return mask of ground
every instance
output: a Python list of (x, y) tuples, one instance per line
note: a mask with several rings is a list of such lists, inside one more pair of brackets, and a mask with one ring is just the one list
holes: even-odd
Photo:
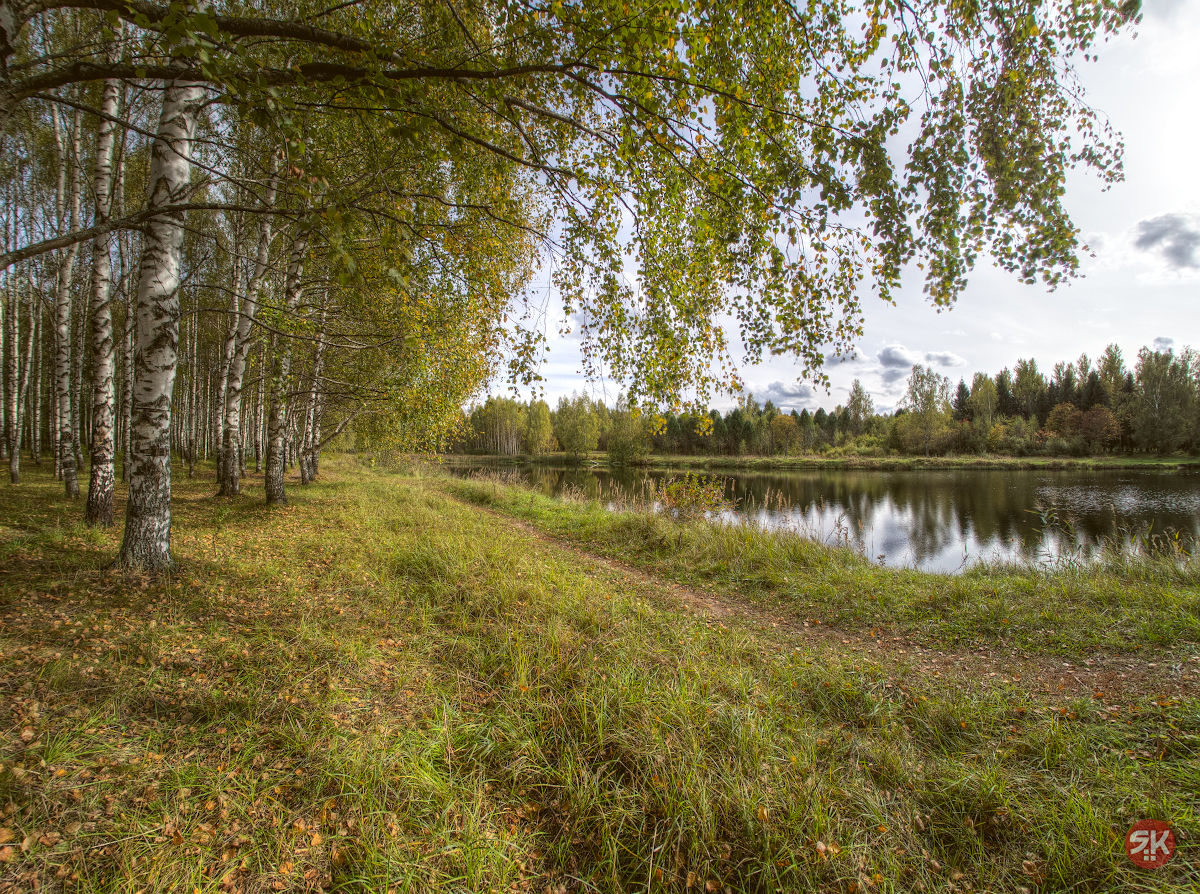
[[(1200, 884), (1200, 700), (1200, 601), (1193, 569), (1115, 563), (1098, 570), (1043, 574), (1015, 570), (950, 578), (878, 568), (849, 553), (750, 530), (728, 531), (548, 499), (496, 481), (451, 481), (418, 465), (394, 472), (334, 457), (315, 486), (290, 486), (288, 508), (266, 510), (258, 477), (237, 500), (216, 499), (212, 468), (175, 481), (173, 547), (180, 570), (154, 579), (113, 569), (120, 530), (87, 530), (48, 472), (26, 466), (24, 483), (0, 493), (0, 694), (9, 724), (0, 745), (0, 890), (709, 891), (1192, 891)], [(1141, 816), (1171, 820), (1180, 845), (1173, 860), (1157, 872), (1134, 869), (1121, 847), (1126, 828)]]

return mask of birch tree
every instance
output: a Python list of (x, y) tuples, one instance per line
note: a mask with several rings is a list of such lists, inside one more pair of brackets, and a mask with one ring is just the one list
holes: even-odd
[(137, 288), (134, 363), (135, 379), (131, 417), (131, 475), (127, 513), (120, 558), (123, 565), (157, 572), (170, 569), (170, 509), (171, 487), (170, 448), (171, 403), (178, 355), (180, 259), (184, 219), (182, 210), (164, 210), (184, 203), (190, 190), (192, 143), (205, 88), (201, 83), (174, 79), (165, 85), (159, 122), (152, 151), (147, 193), (147, 208), (161, 212), (147, 220)]
[[(72, 276), (79, 245), (76, 241), (60, 252), (55, 306), (56, 322), (55, 382), (57, 405), (57, 460), (67, 497), (74, 499), (80, 497), (75, 452), (75, 421), (72, 410)], [(58, 108), (52, 107), (57, 168), (56, 203), (60, 229), (79, 230), (81, 188), (79, 164), (82, 132), (80, 113), (76, 112), (71, 127), (65, 132)]]
[[(289, 378), (291, 374), (292, 354), (290, 341), (284, 340), (276, 347), (270, 375), (270, 404), (264, 490), (267, 505), (281, 505), (287, 503), (284, 480), (285, 466), (285, 441), (287, 422)], [(294, 234), (287, 270), (282, 320), (287, 321), (294, 315), (303, 295), (303, 280), (309, 233), (307, 227), (302, 227)]]
[[(112, 232), (105, 232), (94, 238), (92, 249), (92, 308), (93, 369), (92, 428), (89, 484), (85, 520), (88, 525), (112, 526), (115, 479), (115, 347), (111, 298), (111, 256), (113, 237)], [(120, 85), (115, 79), (104, 83), (97, 142), (93, 188), (95, 204), (95, 223), (101, 225), (109, 221), (112, 202), (113, 173), (112, 169)]]
[[(267, 275), (273, 231), (273, 215), (263, 214), (260, 219), (254, 268), (242, 298), (230, 349), (230, 360), (224, 395), (224, 417), (222, 423), (222, 466), (219, 472), (220, 496), (236, 496), (240, 491), (240, 462), (236, 461), (235, 453), (240, 443), (240, 423), (242, 407), (242, 392), (252, 329), (260, 303), (260, 293)], [(263, 207), (268, 210), (274, 206), (277, 190), (276, 176), (278, 167), (276, 157), (272, 155), (263, 198)]]

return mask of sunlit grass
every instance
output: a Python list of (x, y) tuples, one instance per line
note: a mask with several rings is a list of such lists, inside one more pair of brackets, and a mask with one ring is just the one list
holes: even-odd
[(752, 525), (681, 522), (647, 511), (612, 512), (598, 501), (551, 499), (513, 482), (454, 479), (443, 485), (450, 493), (532, 523), (569, 542), (686, 584), (707, 587), (800, 620), (812, 618), (846, 629), (869, 629), (882, 626), (939, 644), (989, 644), (1081, 656), (1099, 649), (1126, 652), (1170, 651), (1186, 657), (1200, 653), (1200, 562), (1116, 557), (1096, 563), (1063, 564), (1059, 566), (980, 564), (958, 575), (881, 567), (853, 549), (835, 547), (788, 531), (765, 530)]

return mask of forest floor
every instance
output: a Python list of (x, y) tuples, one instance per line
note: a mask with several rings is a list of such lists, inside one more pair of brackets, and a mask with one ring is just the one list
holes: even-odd
[[(47, 469), (26, 466), (24, 484), (0, 489), (0, 761), (0, 891), (789, 891), (865, 892), (1194, 891), (1200, 883), (1200, 591), (1194, 566), (1134, 563), (1043, 570), (990, 568), (954, 577), (880, 568), (851, 552), (750, 528), (711, 527), (554, 500), (498, 481), (449, 479), (418, 465), (396, 474), (332, 457), (316, 485), (290, 487), (288, 508), (266, 510), (256, 475), (238, 500), (216, 499), (212, 468), (174, 480), (174, 575), (152, 578), (113, 569), (120, 530), (88, 530)], [(1145, 816), (1172, 821), (1179, 849), (1163, 870), (1138, 870), (1123, 853), (1128, 825)]]
[[(1151, 471), (1200, 473), (1200, 457), (1183, 454), (1167, 456), (1109, 454), (1086, 457), (1021, 457), (993, 455), (934, 456), (845, 456), (812, 454), (788, 456), (723, 456), (652, 454), (634, 464), (647, 467), (762, 472), (797, 470), (830, 470), (847, 469), (891, 471), (946, 470), (1012, 470), (1094, 471), (1111, 470)], [(450, 463), (485, 461), (506, 464), (526, 463), (556, 465), (570, 464), (574, 461), (562, 452), (539, 455), (491, 455), (447, 454), (441, 458)], [(577, 461), (585, 465), (609, 466), (607, 454), (593, 451)]]

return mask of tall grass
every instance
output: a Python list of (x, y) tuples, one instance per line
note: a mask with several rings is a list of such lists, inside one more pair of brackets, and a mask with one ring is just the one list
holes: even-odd
[[(294, 493), (287, 511), (265, 511), (249, 499), (228, 504), (207, 497), (211, 474), (178, 487), (176, 546), (182, 573), (152, 581), (105, 570), (117, 535), (74, 527), (52, 481), (37, 478), (0, 498), (20, 534), (0, 543), (0, 670), (14, 725), (0, 748), (0, 828), (12, 830), (0, 857), (0, 883), (11, 890), (134, 891), (945, 891), (1186, 891), (1196, 887), (1197, 704), (1192, 699), (1122, 705), (1118, 723), (1098, 703), (1037, 696), (1017, 682), (944, 681), (753, 625), (696, 618), (663, 597), (662, 579), (623, 573), (447, 496), (445, 488), (592, 544), (641, 544), (638, 562), (674, 550), (738, 589), (769, 587), (768, 573), (800, 586), (875, 570), (853, 554), (745, 529), (678, 525), (648, 516), (604, 516), (492, 484), (405, 477), (330, 462), (327, 481)], [(1132, 817), (1171, 818), (1183, 842), (1176, 860), (1154, 876), (1139, 872), (1126, 860), (1119, 841)]]

